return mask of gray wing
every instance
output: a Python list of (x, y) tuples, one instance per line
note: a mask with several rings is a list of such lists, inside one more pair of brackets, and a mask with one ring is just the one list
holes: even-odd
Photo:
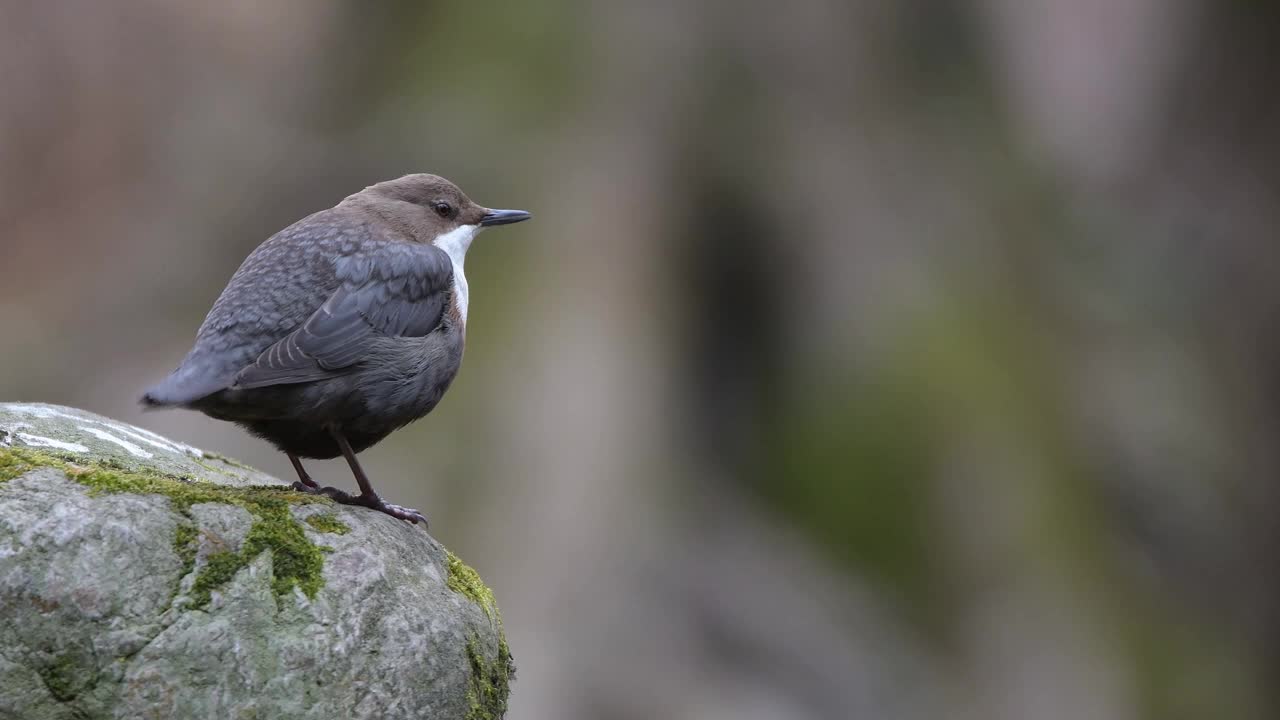
[(344, 374), (364, 359), (371, 339), (378, 337), (423, 337), (439, 326), (453, 282), (452, 264), (447, 254), (433, 246), (397, 242), (339, 257), (333, 267), (340, 285), (303, 324), (267, 348), (252, 363), (238, 372), (231, 387), (244, 390), (274, 385), (308, 382)]
[(334, 258), (356, 253), (361, 247), (384, 246), (392, 241), (378, 236), (378, 228), (364, 218), (337, 207), (315, 213), (278, 232), (255, 249), (240, 266), (214, 304), (197, 333), (194, 346), (174, 372), (145, 392), (143, 403), (153, 406), (184, 405), (226, 388), (243, 368), (252, 363), (262, 352), (306, 322), (313, 313), (342, 285), (336, 276)]

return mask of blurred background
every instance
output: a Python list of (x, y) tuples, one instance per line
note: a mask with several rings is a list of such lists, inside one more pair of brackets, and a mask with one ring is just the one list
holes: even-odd
[[(181, 360), (203, 315), (242, 259), (272, 232), (373, 182), (423, 170), (451, 177), (482, 205), (531, 209), (536, 221), (483, 235), (467, 260), (472, 300), (465, 368), (439, 409), (362, 457), (385, 496), (426, 511), (434, 534), (477, 568), (498, 593), (519, 671), (509, 717), (525, 719), (1128, 718), (1271, 718), (1280, 714), (1280, 248), (1280, 5), (1242, 0), (797, 0), (467, 2), (7, 0), (0, 18), (0, 399), (65, 403), (126, 420), (289, 477), (287, 458), (234, 427), (187, 412), (140, 414), (135, 398)], [(351, 485), (342, 462), (310, 463), (320, 481)]]

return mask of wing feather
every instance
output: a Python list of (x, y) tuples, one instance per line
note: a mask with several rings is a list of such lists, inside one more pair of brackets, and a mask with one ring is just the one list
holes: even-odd
[(452, 264), (447, 254), (434, 246), (397, 243), (383, 246), (374, 251), (342, 257), (335, 264), (341, 285), (301, 326), (263, 351), (255, 361), (237, 374), (232, 388), (245, 389), (315, 381), (347, 373), (365, 359), (370, 340), (378, 336), (395, 337), (423, 337), (440, 325), (453, 282)]

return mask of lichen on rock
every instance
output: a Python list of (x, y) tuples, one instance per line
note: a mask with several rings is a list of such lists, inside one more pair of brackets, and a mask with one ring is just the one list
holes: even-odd
[(505, 638), (501, 616), (492, 592), (484, 583), (478, 573), (450, 551), (446, 550), (449, 588), (462, 595), (483, 610), (497, 632), (497, 645), (491, 660), (484, 651), (480, 638), (474, 634), (467, 639), (467, 650), (472, 669), (471, 687), (467, 693), (470, 709), (466, 720), (491, 720), (504, 716), (511, 683), (515, 675), (515, 665)]
[(510, 684), (515, 678), (515, 666), (504, 636), (500, 634), (497, 653), (495, 659), (489, 660), (481, 648), (479, 638), (474, 636), (468, 639), (467, 649), (472, 671), (471, 685), (468, 691), (469, 710), (466, 720), (495, 720), (505, 715), (510, 689)]
[[(326, 498), (296, 493), (281, 485), (224, 487), (213, 483), (185, 480), (143, 470), (125, 470), (108, 461), (87, 460), (88, 464), (81, 465), (46, 452), (17, 448), (0, 448), (0, 468), (6, 469), (5, 475), (16, 475), (34, 468), (56, 468), (94, 493), (123, 493), (159, 495), (169, 498), (172, 508), (190, 519), (190, 508), (197, 503), (216, 503), (246, 508), (254, 518), (244, 549), (237, 553), (226, 552), (211, 556), (196, 578), (190, 598), (197, 608), (209, 603), (211, 593), (263, 551), (273, 552), (273, 587), (278, 595), (286, 595), (296, 586), (308, 597), (313, 597), (322, 583), (322, 554), (318, 547), (307, 538), (299, 522), (289, 511), (290, 504), (332, 503)], [(190, 526), (181, 525), (175, 535), (175, 549), (183, 559), (191, 543)]]
[(314, 514), (306, 517), (306, 522), (319, 532), (337, 534), (341, 535), (350, 532), (350, 527), (343, 523), (332, 515), (326, 514)]
[(497, 718), (504, 713), (513, 668), (494, 598), (477, 574), (420, 529), (382, 514), (295, 492), (284, 483), (238, 463), (115, 421), (57, 406), (0, 404), (0, 603), (7, 615), (0, 627), (0, 715), (27, 719), (137, 717), (260, 717)]

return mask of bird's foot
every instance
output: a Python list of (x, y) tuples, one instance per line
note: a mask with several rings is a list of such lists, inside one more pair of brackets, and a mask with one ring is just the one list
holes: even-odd
[(422, 523), (425, 528), (428, 524), (427, 519), (419, 511), (386, 502), (376, 495), (355, 495), (334, 487), (327, 487), (309, 486), (300, 482), (296, 482), (291, 486), (296, 490), (310, 494), (325, 496), (340, 504), (355, 505), (370, 508), (415, 524)]

